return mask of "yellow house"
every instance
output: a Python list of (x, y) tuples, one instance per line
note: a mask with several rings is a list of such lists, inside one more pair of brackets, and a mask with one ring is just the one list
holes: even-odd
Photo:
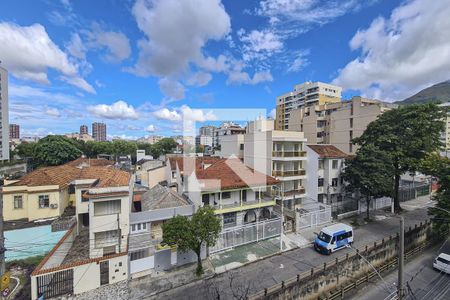
[(90, 159), (80, 158), (60, 166), (40, 168), (32, 172), (27, 174), (18, 180), (6, 182), (2, 190), (3, 196), (3, 213), (5, 221), (24, 220), (32, 221), (42, 219), (54, 218), (62, 215), (68, 205), (75, 205), (75, 193), (73, 185), (71, 182), (83, 176), (82, 170), (87, 167), (107, 167), (112, 165), (112, 162), (102, 159)]

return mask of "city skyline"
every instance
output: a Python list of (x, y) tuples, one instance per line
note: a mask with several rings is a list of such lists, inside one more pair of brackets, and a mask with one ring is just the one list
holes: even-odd
[[(232, 1), (208, 1), (197, 10), (192, 1), (183, 1), (183, 9), (174, 10), (175, 2), (142, 0), (125, 2), (99, 1), (94, 3), (67, 1), (5, 1), (0, 4), (0, 60), (9, 73), (10, 122), (20, 124), (23, 136), (72, 133), (82, 124), (105, 122), (108, 127), (108, 137), (137, 138), (148, 135), (178, 135), (181, 131), (181, 117), (186, 116), (196, 122), (215, 123), (215, 108), (257, 108), (266, 110), (267, 115), (273, 116), (277, 96), (291, 90), (294, 85), (307, 81), (332, 83), (343, 87), (343, 99), (359, 95), (386, 101), (401, 100), (430, 85), (448, 79), (449, 56), (433, 54), (440, 49), (447, 49), (450, 44), (444, 37), (449, 34), (449, 28), (440, 26), (450, 10), (444, 1), (434, 1), (432, 6), (422, 1), (310, 1), (303, 5), (293, 2), (285, 7), (282, 1), (237, 3)], [(180, 13), (170, 22), (159, 22), (168, 11), (174, 13), (188, 11), (189, 19)], [(254, 120), (256, 116), (250, 115), (244, 119), (232, 120), (241, 123)], [(417, 41), (411, 51), (404, 51), (412, 41)], [(20, 48), (34, 51), (14, 51)], [(429, 31), (420, 31), (425, 25)], [(189, 33), (180, 29), (190, 28)], [(196, 43), (184, 43), (185, 39)], [(381, 59), (389, 51), (389, 57)]]

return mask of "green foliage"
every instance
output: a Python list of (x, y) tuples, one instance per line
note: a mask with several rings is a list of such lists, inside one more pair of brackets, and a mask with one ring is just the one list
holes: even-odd
[(183, 252), (191, 250), (197, 254), (197, 275), (203, 274), (203, 269), (201, 259), (201, 252), (202, 246), (210, 247), (215, 245), (217, 239), (221, 228), (221, 222), (214, 214), (213, 208), (206, 206), (198, 209), (193, 215), (191, 219), (184, 216), (177, 216), (171, 219), (163, 225), (163, 241), (168, 244), (176, 244), (179, 250)]
[(198, 153), (204, 153), (204, 145), (197, 145), (195, 148), (195, 152)]
[(422, 171), (426, 174), (434, 176), (438, 179), (438, 183), (439, 187), (433, 197), (436, 202), (435, 207), (430, 207), (428, 213), (433, 216), (433, 228), (439, 233), (444, 233), (450, 231), (450, 158), (442, 157), (436, 154), (432, 154), (422, 161)]
[(57, 135), (50, 135), (42, 139), (37, 142), (34, 148), (34, 156), (39, 166), (53, 166), (63, 164), (79, 157), (82, 155), (82, 151), (78, 148), (79, 144), (72, 139)]
[(433, 104), (426, 104), (422, 105), (415, 105), (405, 106), (385, 112), (378, 119), (371, 123), (360, 137), (352, 140), (357, 144), (363, 147), (372, 144), (381, 151), (385, 152), (394, 170), (394, 205), (396, 212), (401, 211), (398, 194), (400, 177), (403, 173), (419, 170), (421, 160), (429, 153), (436, 151), (442, 147), (439, 137), (441, 132), (444, 128), (444, 123), (442, 120), (445, 115), (441, 108)]
[(358, 191), (364, 195), (365, 195), (367, 203), (367, 219), (370, 220), (369, 207), (371, 197), (377, 198), (392, 195), (392, 180), (394, 173), (392, 165), (390, 164), (388, 155), (371, 144), (368, 144), (358, 149), (356, 156), (346, 161), (346, 166), (342, 176), (347, 183), (346, 189), (351, 192)]

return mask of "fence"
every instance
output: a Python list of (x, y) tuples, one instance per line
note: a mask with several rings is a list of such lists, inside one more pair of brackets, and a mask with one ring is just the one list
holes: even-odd
[(316, 203), (305, 206), (299, 211), (297, 211), (297, 231), (304, 229), (311, 228), (331, 222), (332, 218), (331, 207), (328, 205), (316, 202)]
[(73, 269), (69, 269), (55, 272), (50, 274), (40, 275), (36, 277), (37, 283), (37, 288), (38, 296), (43, 296), (45, 299), (63, 295), (66, 294), (72, 294), (74, 289), (73, 282)]
[[(388, 197), (383, 197), (381, 198), (373, 199), (370, 201), (369, 208), (370, 211), (376, 210), (388, 207), (391, 207), (392, 203), (392, 199)], [(362, 213), (367, 211), (367, 203), (366, 201), (363, 197), (360, 201), (359, 212)]]
[(281, 231), (281, 218), (272, 219), (255, 223), (240, 226), (236, 228), (225, 229), (220, 233), (215, 246), (210, 248), (210, 253), (214, 253), (238, 246), (277, 236), (279, 236)]
[(410, 181), (402, 180), (400, 185), (399, 192), (399, 198), (400, 202), (402, 202), (414, 199), (421, 196), (428, 195), (430, 192), (430, 184), (425, 182), (414, 182)]

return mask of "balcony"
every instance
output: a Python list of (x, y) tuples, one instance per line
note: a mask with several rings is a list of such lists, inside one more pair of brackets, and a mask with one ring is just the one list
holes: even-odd
[(304, 176), (306, 173), (306, 171), (302, 169), (298, 169), (300, 170), (283, 170), (285, 171), (280, 170), (276, 170), (272, 171), (272, 176), (277, 177), (287, 177), (300, 176)]
[(272, 157), (281, 157), (285, 158), (294, 157), (306, 157), (306, 151), (273, 151), (272, 153)]
[(301, 187), (299, 187), (299, 188), (286, 191), (284, 191), (274, 190), (274, 195), (284, 198), (291, 198), (296, 196), (300, 196), (305, 194), (305, 188)]
[(236, 201), (232, 203), (216, 203), (212, 206), (214, 209), (216, 214), (219, 214), (244, 210), (269, 206), (275, 205), (275, 201), (273, 196), (268, 193), (262, 195), (260, 199), (246, 200)]

